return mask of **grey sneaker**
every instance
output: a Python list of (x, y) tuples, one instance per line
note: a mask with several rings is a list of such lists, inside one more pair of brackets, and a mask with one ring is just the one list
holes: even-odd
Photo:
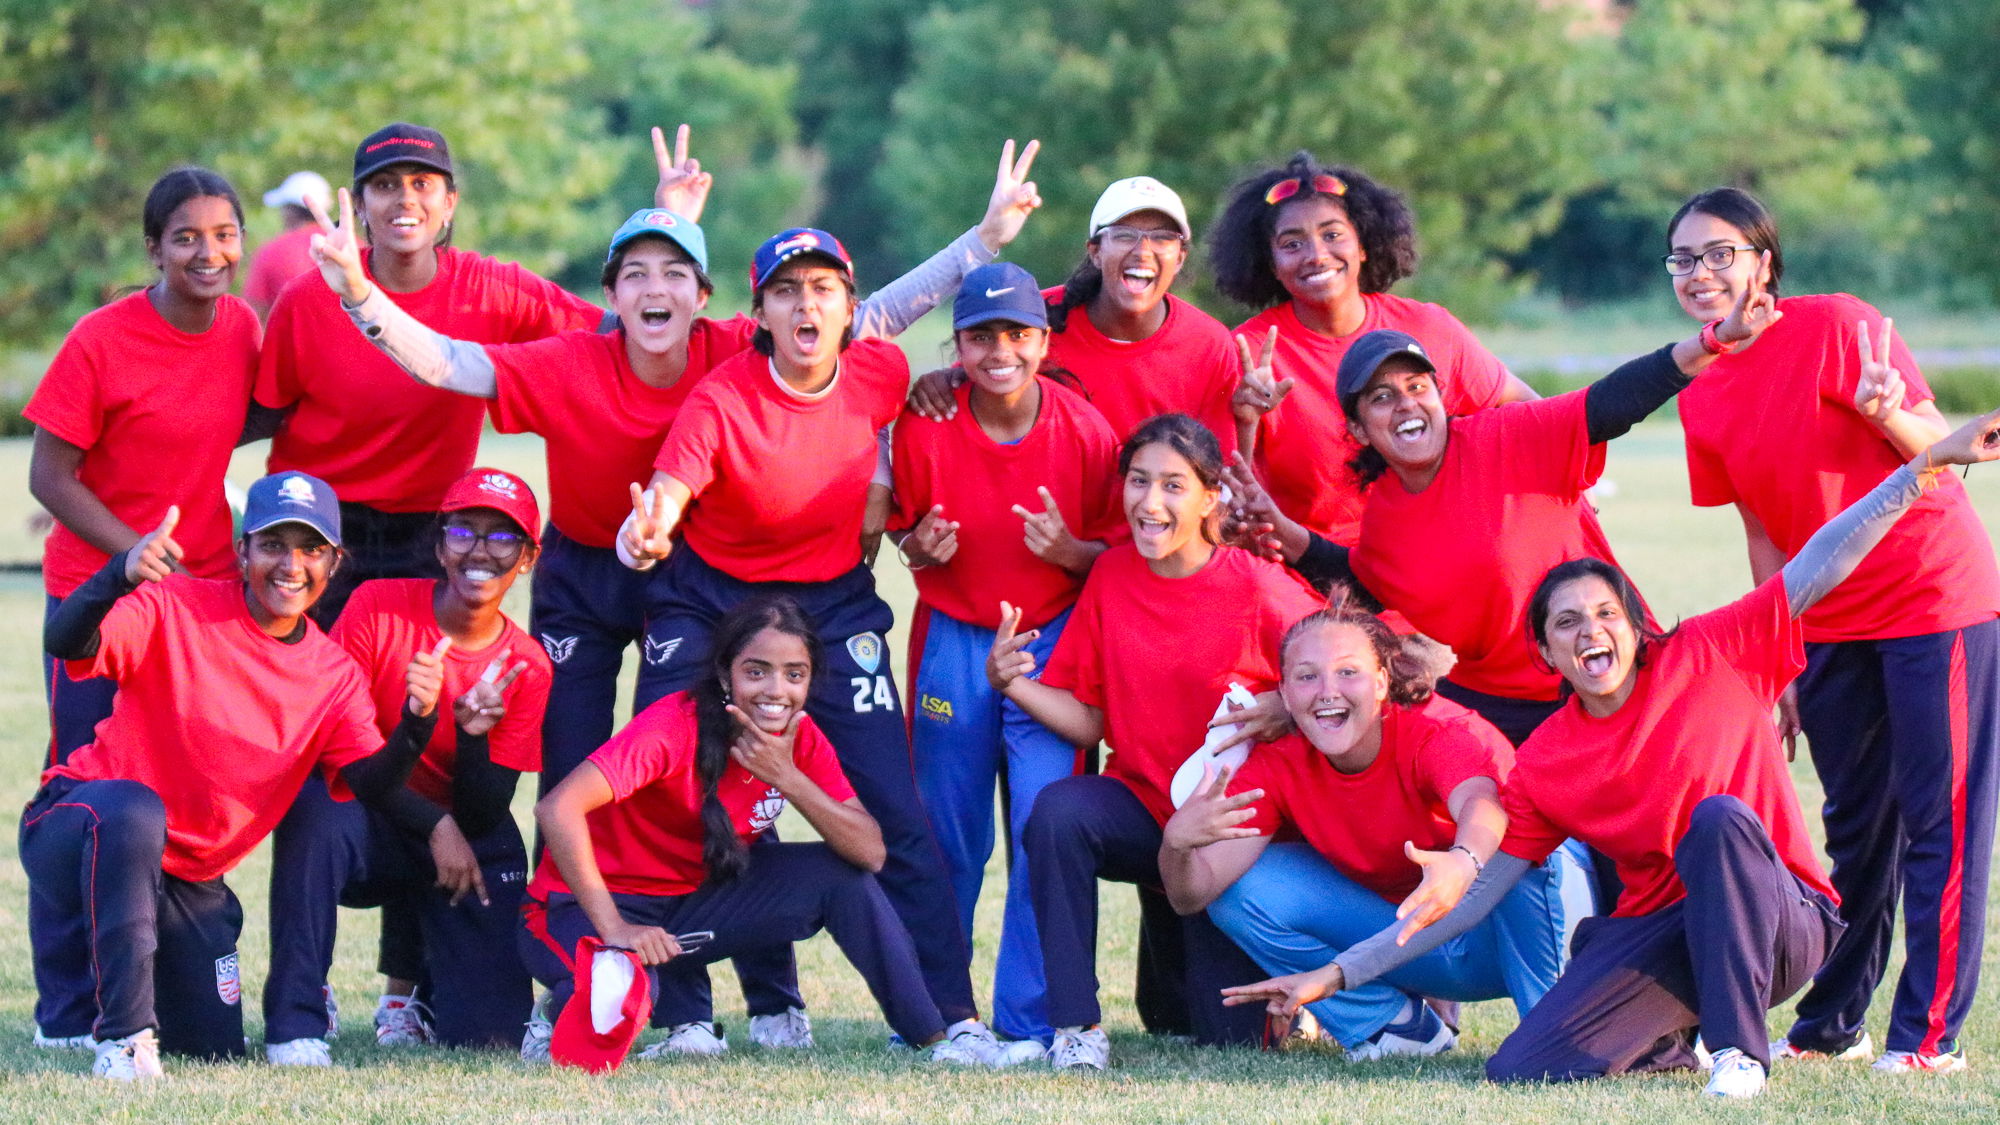
[(374, 1030), (378, 1045), (386, 1047), (425, 1046), (436, 1042), (427, 1006), (411, 997), (383, 995), (379, 1000), (374, 1016)]
[(749, 1035), (752, 1043), (762, 1047), (780, 1049), (811, 1049), (815, 1046), (810, 1018), (804, 1009), (790, 1006), (782, 1013), (752, 1016), (749, 1021)]
[(672, 1055), (705, 1056), (719, 1056), (727, 1051), (728, 1044), (715, 1023), (708, 1021), (693, 1021), (673, 1026), (665, 1038), (645, 1048), (637, 1056), (642, 1059), (657, 1059)]
[(330, 1067), (332, 1063), (329, 1044), (324, 1040), (317, 1038), (302, 1038), (278, 1043), (267, 1044), (266, 1049), (267, 1060), (271, 1065), (305, 1067)]
[(1107, 1069), (1110, 1055), (1108, 1036), (1100, 1026), (1057, 1029), (1047, 1056), (1050, 1066), (1057, 1070), (1088, 1070), (1103, 1071)]
[(159, 1055), (158, 1043), (153, 1030), (149, 1028), (119, 1039), (100, 1042), (94, 1047), (95, 1057), (92, 1073), (98, 1078), (129, 1082), (162, 1078), (164, 1074)]
[(544, 990), (537, 998), (525, 1027), (520, 1052), (521, 1061), (532, 1064), (545, 1064), (551, 1062), (551, 1044), (553, 1021), (546, 1011), (552, 995)]

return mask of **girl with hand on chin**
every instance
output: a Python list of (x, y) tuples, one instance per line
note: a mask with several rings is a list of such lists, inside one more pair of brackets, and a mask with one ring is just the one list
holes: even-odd
[[(1432, 692), (1430, 678), (1386, 624), (1343, 599), (1291, 626), (1281, 648), (1281, 696), (1296, 731), (1254, 750), (1239, 771), (1211, 773), (1164, 827), (1159, 868), (1177, 910), (1206, 910), (1218, 926), (1271, 973), (1318, 969), (1339, 952), (1403, 917), (1429, 921), (1456, 902), (1497, 849), (1508, 824), (1498, 796), (1514, 761), (1513, 748), (1489, 722)], [(1526, 874), (1485, 922), (1459, 940), (1363, 988), (1317, 1000), (1311, 1007), (1321, 1027), (1345, 1047), (1350, 1061), (1437, 1053), (1456, 1044), (1452, 1031), (1423, 998), (1464, 1001), (1510, 997), (1524, 1016), (1557, 980), (1575, 924), (1592, 911), (1582, 847), (1571, 842)], [(1280, 829), (1304, 841), (1271, 845)]]
[(1042, 1009), (1043, 975), (1021, 843), (1027, 817), (1041, 788), (1074, 772), (1076, 747), (1030, 718), (985, 681), (985, 657), (1002, 622), (1001, 599), (1022, 608), (1014, 624), (1041, 633), (1030, 651), (1043, 658), (1054, 645), (1107, 534), (1120, 526), (1115, 497), (1116, 442), (1102, 415), (1060, 380), (1069, 376), (1047, 362), (1047, 311), (1033, 277), (1016, 264), (996, 263), (968, 273), (953, 307), (954, 343), (968, 381), (952, 398), (965, 409), (940, 422), (907, 410), (894, 427), (893, 462), (897, 511), (890, 524), (918, 588), (918, 607), (912, 623), (912, 749), (920, 792), (951, 874), (961, 923), (968, 935), (993, 842), (995, 781), (1006, 778), (1012, 852), (994, 990), (994, 1023), (1013, 1037), (1046, 1041), (1052, 1033)]
[(532, 989), (512, 942), (527, 865), (523, 842), (509, 808), (519, 775), (540, 765), (540, 734), (550, 675), (543, 650), (501, 611), (502, 598), (537, 559), (538, 504), (525, 482), (500, 470), (475, 468), (445, 494), (436, 548), (442, 579), (379, 579), (359, 586), (331, 636), (357, 660), (370, 681), (380, 729), (387, 733), (399, 721), (401, 669), (420, 651), (438, 655), (444, 675), (439, 706), (453, 711), (454, 723), (440, 724), (411, 773), (400, 814), (393, 817), (332, 800), (322, 785), (309, 781), (274, 834), (271, 909), (272, 968), (264, 990), (267, 1055), (273, 1063), (328, 1066), (328, 971), (333, 960), (337, 907), (396, 906), (412, 921), (407, 933), (384, 912), (380, 968), (389, 979), (374, 1013), (376, 1041), (382, 1045), (513, 1046), (528, 1015)]
[[(537, 804), (536, 815), (548, 847), (529, 888), (519, 941), (522, 959), (552, 993), (530, 1023), (521, 1051), (528, 1061), (546, 1061), (554, 1018), (575, 992), (574, 961), (579, 941), (588, 936), (635, 951), (655, 981), (722, 957), (827, 930), (863, 977), (896, 1032), (935, 1062), (974, 1064), (983, 1061), (960, 1040), (950, 1037), (920, 973), (911, 941), (875, 878), (887, 856), (882, 831), (854, 795), (828, 742), (805, 709), (823, 661), (818, 639), (798, 604), (784, 595), (757, 595), (729, 611), (718, 624), (700, 676), (689, 690), (667, 696), (645, 710)], [(746, 845), (768, 829), (788, 805), (796, 808), (826, 842)], [(640, 1053), (645, 1059), (668, 1054), (664, 1039)], [(698, 949), (684, 946), (693, 931), (708, 939)]]
[[(1259, 688), (1276, 682), (1275, 656), (1286, 627), (1323, 604), (1297, 577), (1249, 552), (1218, 544), (1215, 524), (1223, 476), (1216, 437), (1186, 415), (1164, 415), (1141, 425), (1121, 449), (1122, 501), (1132, 540), (1100, 555), (1044, 669), (1031, 649), (1039, 632), (1018, 630), (1024, 610), (1006, 605), (986, 669), (991, 684), (1025, 713), (1074, 746), (1106, 742), (1112, 753), (1103, 775), (1069, 777), (1043, 788), (1028, 819), (1023, 841), (1047, 984), (1047, 1020), (1056, 1030), (1048, 1061), (1057, 1069), (1106, 1069), (1111, 1047), (1101, 1022), (1095, 966), (1098, 878), (1158, 887), (1162, 826), (1174, 810), (1169, 795), (1172, 774), (1202, 740), (1212, 710), (1232, 681)], [(1160, 976), (1185, 981), (1183, 1026), (1202, 1044), (1257, 1043), (1263, 1031), (1261, 1018), (1229, 1018), (1216, 997), (1221, 981), (1253, 964), (1201, 913), (1174, 927), (1156, 927)]]
[(1283, 1012), (1380, 978), (1476, 926), (1531, 866), (1574, 837), (1614, 861), (1625, 890), (1613, 915), (1584, 923), (1562, 977), (1487, 1063), (1495, 1081), (1555, 1081), (1695, 1066), (1695, 1032), (1714, 1056), (1706, 1092), (1732, 1098), (1760, 1093), (1772, 1054), (1765, 1030), (1766, 1011), (1812, 979), (1842, 934), (1835, 893), (1817, 861), (1770, 716), (1778, 697), (1805, 666), (1802, 617), (1847, 578), (1948, 467), (2000, 459), (2000, 410), (1976, 420), (1925, 450), (1824, 526), (1778, 573), (1741, 600), (1660, 633), (1648, 625), (1636, 594), (1620, 572), (1596, 558), (1573, 560), (1551, 569), (1530, 599), (1528, 622), (1541, 656), (1563, 676), (1571, 696), (1522, 748), (1500, 799), (1509, 820), (1499, 849), (1462, 899), (1433, 924), (1429, 912), (1388, 927), (1321, 968), (1227, 990), (1232, 1001)]
[[(1414, 218), (1401, 195), (1352, 168), (1324, 166), (1302, 151), (1283, 167), (1261, 170), (1236, 184), (1210, 237), (1217, 288), (1236, 302), (1267, 310), (1236, 327), (1244, 359), (1243, 382), (1235, 398), (1240, 446), (1252, 459), (1278, 507), (1308, 528), (1344, 546), (1356, 542), (1364, 487), (1348, 464), (1358, 448), (1331, 376), (1361, 334), (1382, 329), (1401, 331), (1420, 341), (1439, 375), (1439, 392), (1448, 415), (1459, 416), (1537, 397), (1443, 307), (1391, 295), (1393, 284), (1416, 271)], [(1266, 358), (1253, 366), (1249, 358), (1254, 349)]]
[(160, 1076), (159, 1050), (225, 1059), (245, 1054), (237, 950), (242, 910), (222, 878), (274, 828), (309, 773), (319, 769), (337, 798), (351, 795), (392, 816), (408, 804), (404, 783), (431, 734), (444, 671), (437, 654), (419, 651), (403, 671), (404, 703), (385, 743), (361, 668), (305, 617), (338, 564), (342, 528), (336, 496), (325, 483), (300, 472), (266, 476), (249, 489), (238, 548), (239, 581), (204, 579), (178, 572), (177, 510), (65, 600), (45, 632), (45, 648), (76, 671), (113, 678), (121, 690), (95, 741), (47, 771), (23, 815), (19, 851), (29, 878), (30, 929), (38, 988), (97, 997), (95, 1074), (125, 1080)]

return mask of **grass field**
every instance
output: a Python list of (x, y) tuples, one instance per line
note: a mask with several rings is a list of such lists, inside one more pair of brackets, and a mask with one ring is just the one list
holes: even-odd
[[(25, 883), (8, 836), (0, 860), (0, 1120), (429, 1121), (528, 1119), (569, 1122), (646, 1119), (782, 1122), (840, 1119), (943, 1122), (1032, 1121), (1451, 1121), (1874, 1120), (1951, 1122), (1993, 1119), (2000, 1102), (2000, 1024), (1990, 986), (1966, 1031), (1973, 1070), (1948, 1079), (1887, 1079), (1848, 1065), (1808, 1064), (1781, 1069), (1764, 1099), (1746, 1107), (1702, 1103), (1691, 1074), (1502, 1090), (1480, 1082), (1480, 1063), (1515, 1023), (1506, 1002), (1471, 1005), (1460, 1050), (1431, 1061), (1350, 1065), (1333, 1054), (1211, 1051), (1151, 1041), (1141, 1033), (1130, 1003), (1135, 912), (1129, 888), (1106, 886), (1099, 967), (1114, 1046), (1114, 1068), (1102, 1076), (942, 1071), (904, 1061), (882, 1049), (886, 1029), (856, 975), (823, 936), (799, 947), (803, 975), (821, 1046), (810, 1054), (777, 1054), (739, 1047), (722, 1060), (633, 1063), (609, 1079), (524, 1067), (508, 1053), (380, 1052), (366, 1027), (379, 983), (371, 971), (376, 920), (371, 913), (345, 913), (334, 982), (350, 1031), (334, 1043), (335, 1069), (316, 1072), (169, 1062), (171, 1080), (153, 1089), (114, 1089), (86, 1078), (88, 1056), (30, 1049), (32, 988), (25, 931)], [(1689, 509), (1676, 426), (1652, 422), (1614, 445), (1602, 515), (1622, 560), (1667, 619), (1711, 608), (1748, 588), (1739, 527), (1732, 513)], [(0, 699), (1, 801), (14, 808), (31, 794), (46, 734), (37, 658), (42, 599), (38, 577), (0, 574)], [(243, 962), (251, 1041), (261, 1041), (256, 1002), (266, 962), (268, 855), (262, 848), (230, 878), (246, 909)], [(33, 559), (38, 549), (26, 531), (25, 442), (0, 442), (0, 493), (0, 560)], [(488, 437), (484, 458), (542, 482), (539, 442)], [(999, 913), (997, 862), (979, 916), (977, 978), (988, 989)], [(1990, 527), (2000, 527), (2000, 472), (1975, 473), (1971, 485)], [(912, 595), (906, 573), (890, 558), (880, 570), (884, 592), (903, 616)], [(717, 973), (718, 1008), (726, 1022), (741, 1027), (740, 1007), (726, 971)], [(241, 483), (256, 477), (262, 458), (246, 450), (233, 473)], [(1808, 808), (1817, 808), (1818, 790), (1803, 762), (1795, 772)], [(1873, 1016), (1880, 1043), (1886, 988)], [(793, 814), (790, 839), (811, 832)]]

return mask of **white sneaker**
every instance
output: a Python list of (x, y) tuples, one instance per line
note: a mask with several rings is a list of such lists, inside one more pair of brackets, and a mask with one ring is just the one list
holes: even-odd
[(1738, 1049), (1732, 1047), (1715, 1052), (1709, 1079), (1704, 1089), (1704, 1095), (1727, 1098), (1750, 1098), (1759, 1095), (1766, 1085), (1766, 1072), (1764, 1066)]
[(386, 995), (380, 997), (374, 1016), (374, 1026), (377, 1045), (387, 1047), (428, 1046), (436, 1041), (427, 1006), (411, 997)]
[(37, 1025), (32, 1041), (32, 1046), (39, 1049), (60, 1050), (94, 1050), (98, 1041), (89, 1033), (66, 1037), (50, 1037), (45, 1035), (41, 1028)]
[(1816, 1061), (1867, 1062), (1874, 1058), (1874, 1054), (1871, 1036), (1867, 1032), (1854, 1044), (1838, 1052), (1827, 1052), (1797, 1047), (1786, 1038), (1780, 1038), (1771, 1042), (1770, 1053), (1774, 1065), (1781, 1061)]
[(749, 1020), (749, 1035), (752, 1043), (761, 1047), (780, 1049), (811, 1049), (815, 1046), (810, 1018), (804, 1008), (788, 1007), (783, 1013), (753, 1016)]
[(1967, 1069), (1968, 1063), (1963, 1048), (1953, 1051), (1927, 1055), (1915, 1052), (1890, 1050), (1885, 1053), (1873, 1063), (1873, 1069), (1879, 1072), (1902, 1075), (1920, 1073), (1954, 1073)]
[(1367, 1040), (1348, 1049), (1345, 1057), (1352, 1062), (1364, 1062), (1396, 1057), (1428, 1057), (1455, 1048), (1456, 1036), (1428, 1004), (1411, 1001), (1417, 1012), (1406, 1020), (1388, 1025)]
[(945, 1028), (946, 1039), (961, 1046), (978, 1064), (996, 1069), (1010, 1067), (1044, 1058), (1044, 1053), (1039, 1044), (1032, 1041), (1001, 1041), (985, 1023), (976, 1019), (967, 1019)]
[(155, 1033), (149, 1028), (120, 1039), (99, 1042), (94, 1046), (95, 1058), (92, 1071), (96, 1077), (119, 1081), (132, 1081), (162, 1078), (164, 1074)]
[(520, 1057), (523, 1062), (531, 1064), (545, 1064), (551, 1062), (551, 1045), (553, 1022), (546, 1009), (553, 994), (543, 990), (537, 997), (526, 1025), (520, 1049)]
[(330, 1067), (332, 1063), (329, 1044), (324, 1040), (317, 1038), (302, 1038), (279, 1043), (266, 1044), (267, 1061), (273, 1066)]
[(327, 1018), (327, 1030), (324, 1038), (330, 1041), (337, 1038), (340, 1031), (339, 1010), (333, 989), (330, 984), (323, 984), (322, 989)]
[(1108, 1066), (1110, 1050), (1108, 1036), (1100, 1026), (1059, 1028), (1046, 1055), (1052, 1070), (1088, 1070), (1105, 1071)]
[(715, 1023), (708, 1021), (694, 1021), (677, 1025), (671, 1028), (666, 1038), (652, 1044), (639, 1053), (638, 1059), (657, 1059), (672, 1055), (703, 1056), (719, 1056), (727, 1051), (729, 1045)]

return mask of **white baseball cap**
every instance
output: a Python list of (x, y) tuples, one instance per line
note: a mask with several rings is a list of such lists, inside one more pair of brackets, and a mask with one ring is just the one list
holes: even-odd
[(1138, 212), (1150, 210), (1162, 213), (1173, 219), (1185, 237), (1192, 238), (1192, 232), (1185, 207), (1177, 193), (1156, 179), (1145, 175), (1115, 181), (1106, 188), (1092, 209), (1089, 222), (1089, 236), (1094, 238), (1103, 228)]
[(289, 205), (304, 208), (309, 199), (318, 201), (323, 209), (331, 206), (332, 192), (328, 181), (317, 172), (303, 170), (292, 173), (278, 187), (264, 193), (263, 200), (265, 206), (275, 208)]

